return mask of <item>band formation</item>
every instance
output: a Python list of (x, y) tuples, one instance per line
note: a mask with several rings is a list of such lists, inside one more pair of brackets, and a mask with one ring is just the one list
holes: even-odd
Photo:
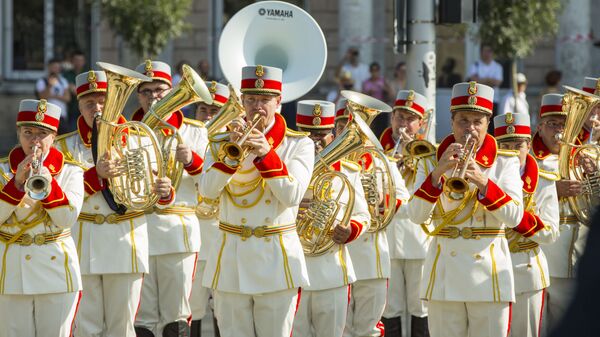
[[(565, 312), (573, 291), (574, 272), (585, 242), (590, 215), (596, 204), (599, 154), (597, 124), (600, 81), (586, 77), (582, 89), (569, 88), (566, 94), (543, 95), (537, 128), (531, 125), (528, 114), (510, 112), (494, 117), (494, 135), (486, 133), (492, 118), (494, 89), (472, 81), (453, 86), (450, 112), (452, 133), (436, 145), (426, 141), (433, 103), (414, 90), (400, 90), (393, 108), (360, 92), (342, 91), (344, 99), (336, 105), (328, 101), (300, 100), (296, 109), (296, 130), (289, 129), (279, 112), (286, 71), (267, 65), (248, 65), (241, 68), (241, 83), (204, 82), (191, 68), (184, 66), (182, 82), (173, 88), (169, 64), (146, 59), (134, 71), (106, 63), (97, 63), (103, 71), (91, 70), (76, 77), (80, 115), (75, 133), (56, 136), (61, 109), (45, 100), (23, 99), (17, 114), (18, 145), (0, 163), (0, 250), (0, 336), (166, 336), (200, 336), (200, 320), (213, 309), (217, 334), (224, 337), (335, 337), (400, 336), (404, 325), (412, 336), (541, 336), (543, 326), (555, 324)], [(391, 126), (377, 140), (368, 125), (381, 112), (390, 112)], [(139, 105), (129, 122), (122, 116), (127, 99), (135, 92)], [(180, 108), (197, 102), (199, 120), (185, 118)]]

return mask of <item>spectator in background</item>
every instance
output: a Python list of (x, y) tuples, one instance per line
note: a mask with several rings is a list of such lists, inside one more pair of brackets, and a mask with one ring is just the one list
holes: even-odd
[(391, 92), (392, 94), (390, 98), (389, 103), (394, 103), (395, 98), (398, 91), (406, 89), (407, 75), (406, 62), (398, 62), (394, 68), (394, 72), (393, 79), (389, 82)]
[[(479, 83), (487, 85), (493, 88), (495, 93), (499, 93), (499, 87), (503, 80), (503, 69), (501, 65), (494, 60), (494, 55), (492, 47), (486, 44), (482, 44), (480, 50), (480, 59), (472, 64), (468, 71), (468, 81), (475, 81)], [(493, 118), (498, 114), (500, 98), (499, 95), (494, 95), (493, 113), (490, 119), (490, 123), (488, 125), (488, 133), (493, 134), (494, 127), (493, 122)]]
[(527, 87), (527, 81), (526, 77), (523, 73), (519, 73), (516, 75), (517, 85), (517, 94), (516, 105), (515, 102), (515, 98), (514, 94), (512, 90), (506, 94), (502, 101), (500, 112), (504, 114), (508, 112), (517, 113), (529, 113), (529, 105), (527, 101), (525, 92)]
[(342, 98), (341, 93), (342, 90), (353, 90), (355, 82), (353, 78), (351, 73), (347, 71), (342, 71), (336, 76), (335, 80), (337, 87), (329, 92), (326, 97), (326, 100), (335, 104)]
[(200, 60), (197, 66), (199, 74), (202, 79), (206, 81), (210, 81), (217, 80), (215, 77), (210, 74), (210, 65), (208, 61), (209, 60), (203, 59), (201, 60)]
[(462, 79), (460, 75), (454, 72), (454, 69), (456, 65), (456, 60), (450, 57), (446, 59), (441, 70), (442, 73), (438, 79), (438, 87), (451, 88), (456, 84), (462, 82)]
[(550, 70), (546, 75), (545, 79), (546, 87), (541, 91), (540, 96), (543, 96), (544, 94), (555, 93), (559, 93), (559, 95), (562, 91), (559, 86), (559, 84), (562, 78), (562, 72), (558, 70)]
[[(71, 97), (77, 97), (76, 86), (76, 76), (81, 73), (83, 73), (86, 65), (86, 58), (84, 53), (80, 50), (74, 50), (71, 54), (69, 60), (70, 68), (62, 73), (63, 76), (67, 81), (69, 85), (69, 90)], [(77, 129), (76, 122), (80, 114), (79, 111), (78, 101), (75, 99), (71, 99), (68, 104), (67, 113), (69, 123), (62, 128), (68, 132)]]
[(354, 85), (352, 90), (357, 91), (362, 91), (361, 84), (370, 77), (369, 71), (369, 67), (364, 63), (360, 62), (360, 55), (359, 50), (355, 47), (349, 47), (338, 69), (338, 73), (345, 72), (350, 72), (354, 81)]
[(362, 92), (370, 96), (385, 102), (389, 100), (390, 97), (394, 96), (389, 85), (381, 74), (381, 68), (378, 62), (372, 62), (369, 67), (370, 77), (362, 83)]
[(172, 78), (172, 82), (173, 86), (175, 86), (181, 81), (183, 73), (182, 70), (183, 65), (185, 64), (189, 64), (187, 61), (183, 60), (178, 63), (177, 64), (175, 68), (175, 73)]
[(67, 104), (70, 102), (71, 98), (68, 81), (61, 75), (61, 60), (54, 58), (48, 62), (47, 67), (48, 75), (39, 79), (36, 83), (35, 92), (38, 99), (45, 99), (50, 103), (57, 105), (61, 110), (61, 117), (58, 132), (59, 135), (69, 131), (68, 125), (68, 119)]

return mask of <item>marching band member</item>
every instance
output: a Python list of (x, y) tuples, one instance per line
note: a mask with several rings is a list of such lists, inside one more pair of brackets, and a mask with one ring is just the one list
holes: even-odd
[[(78, 337), (95, 336), (135, 336), (134, 325), (135, 316), (139, 305), (143, 278), (143, 273), (148, 273), (148, 249), (146, 221), (143, 211), (129, 212), (122, 215), (114, 213), (100, 191), (108, 186), (104, 179), (117, 176), (116, 161), (100, 154), (96, 166), (92, 154), (92, 132), (96, 113), (102, 113), (106, 96), (107, 78), (103, 71), (89, 71), (76, 76), (77, 99), (81, 115), (78, 119), (76, 131), (57, 137), (55, 144), (69, 162), (75, 164), (84, 170), (85, 199), (81, 212), (73, 230), (73, 235), (76, 240), (83, 285), (83, 297), (76, 320), (75, 332)], [(168, 182), (161, 186), (168, 196), (170, 190)], [(122, 116), (119, 122), (126, 122)]]
[[(284, 118), (275, 112), (281, 101), (282, 69), (258, 65), (243, 67), (242, 72), (242, 101), (248, 123), (258, 127), (239, 128), (211, 138), (206, 156), (206, 167), (201, 176), (199, 187), (200, 195), (212, 199), (220, 198), (219, 228), (221, 232), (210, 253), (203, 278), (203, 285), (214, 289), (215, 312), (222, 337), (252, 336), (265, 337), (289, 336), (292, 330), (293, 319), (300, 297), (300, 288), (308, 285), (308, 276), (302, 247), (297, 234), (295, 223), (299, 205), (309, 185), (314, 161), (314, 144), (307, 136), (287, 129)], [(233, 142), (242, 141), (241, 157), (232, 156), (234, 151), (224, 152), (230, 146)]]
[(61, 111), (59, 107), (44, 100), (21, 100), (16, 122), (19, 145), (10, 152), (8, 156), (0, 161), (0, 181), (2, 188), (0, 195), (0, 239), (3, 257), (0, 263), (0, 337), (49, 336), (70, 337), (81, 293), (81, 279), (76, 249), (70, 231), (78, 216), (84, 198), (82, 169), (68, 163), (60, 152), (52, 146), (60, 121)]
[[(218, 200), (212, 200), (199, 196), (199, 200), (196, 212), (199, 222), (202, 241), (202, 246), (198, 254), (198, 258), (196, 270), (196, 275), (193, 282), (190, 302), (193, 320), (191, 326), (191, 337), (199, 337), (201, 329), (201, 320), (205, 317), (209, 304), (209, 299), (211, 295), (211, 288), (202, 286), (202, 278), (206, 265), (208, 253), (211, 249), (212, 245), (219, 238), (218, 221)], [(229, 90), (227, 86), (217, 82), (205, 82), (213, 98), (213, 104), (207, 104), (204, 102), (199, 102), (195, 112), (195, 119), (204, 123), (209, 121), (218, 113), (220, 109), (226, 102), (229, 96)], [(214, 330), (218, 329), (216, 322), (214, 320)]]
[[(354, 190), (354, 204), (350, 217), (350, 223), (341, 223), (347, 204), (342, 205), (336, 216), (336, 222), (332, 230), (332, 239), (335, 244), (324, 254), (316, 256), (306, 256), (307, 267), (310, 285), (303, 287), (302, 297), (294, 323), (293, 336), (300, 337), (341, 337), (345, 326), (350, 292), (350, 285), (356, 278), (346, 244), (355, 240), (366, 231), (369, 225), (370, 217), (360, 179), (360, 167), (355, 163), (343, 160), (332, 164), (332, 169), (346, 176)], [(316, 156), (331, 142), (335, 116), (335, 106), (332, 102), (307, 100), (298, 102), (296, 120), (296, 124), (301, 131), (310, 132), (309, 136), (315, 144)], [(307, 216), (306, 210), (314, 194), (318, 193), (311, 184), (302, 202), (299, 218)], [(336, 196), (344, 186), (339, 180), (335, 180), (329, 195)], [(346, 190), (342, 195), (341, 203), (347, 203), (351, 193)]]
[[(408, 219), (406, 212), (398, 212), (386, 230), (390, 247), (391, 267), (391, 275), (388, 287), (388, 295), (382, 321), (385, 327), (386, 336), (396, 337), (402, 337), (401, 317), (405, 315), (407, 309), (411, 319), (411, 337), (428, 336), (427, 313), (427, 304), (419, 296), (419, 289), (423, 274), (424, 261), (431, 239), (423, 230)], [(407, 155), (403, 156), (403, 149), (411, 139), (415, 139), (418, 132), (423, 126), (423, 120), (427, 105), (427, 99), (422, 95), (411, 90), (402, 90), (398, 92), (391, 118), (391, 127), (385, 130), (380, 139), (382, 146), (389, 155), (398, 159), (400, 172), (409, 191), (415, 190), (414, 182), (417, 164), (420, 158), (412, 158)], [(432, 156), (424, 156), (427, 160), (431, 160)]]
[[(351, 286), (351, 297), (344, 336), (354, 336), (358, 337), (369, 336), (383, 336), (384, 332), (383, 324), (380, 320), (384, 312), (387, 294), (387, 286), (390, 275), (390, 258), (386, 230), (365, 233), (363, 237), (348, 244), (349, 251), (356, 275), (357, 280)], [(396, 198), (395, 202), (396, 212), (401, 206), (405, 208), (409, 196), (402, 178), (396, 169), (389, 173), (394, 182)], [(378, 158), (367, 152), (361, 156), (359, 163), (366, 170), (375, 169), (380, 172), (386, 170), (385, 165)], [(337, 118), (336, 123), (336, 134), (342, 133), (348, 122), (349, 118)], [(394, 207), (389, 205), (389, 201), (386, 200), (386, 207)], [(347, 108), (342, 113), (348, 115)], [(366, 121), (368, 116), (361, 116)], [(389, 162), (388, 167), (394, 167)], [(338, 111), (342, 110), (338, 105)], [(406, 210), (400, 211), (406, 214)]]
[(524, 215), (519, 225), (506, 232), (509, 244), (515, 280), (515, 289), (516, 301), (513, 307), (510, 336), (540, 337), (545, 289), (550, 283), (548, 265), (545, 255), (539, 245), (555, 242), (558, 236), (558, 226), (559, 210), (555, 184), (556, 176), (539, 171), (535, 158), (529, 154), (531, 147), (531, 133), (529, 115), (522, 113), (508, 113), (494, 117), (494, 135), (501, 149), (518, 151), (520, 164), (521, 178), (523, 185), (524, 206), (525, 210)]
[[(497, 149), (496, 140), (486, 133), (492, 112), (494, 92), (492, 88), (475, 82), (455, 84), (451, 104), (453, 134), (445, 138), (439, 146), (436, 157), (438, 165), (432, 165), (430, 161), (420, 161), (417, 170), (416, 184), (417, 189), (408, 204), (410, 219), (416, 224), (424, 223), (431, 215), (436, 228), (430, 234), (435, 236), (426, 258), (424, 276), (421, 288), (421, 296), (428, 301), (430, 336), (506, 336), (509, 328), (511, 304), (515, 300), (513, 274), (508, 244), (505, 235), (505, 228), (517, 227), (523, 216), (522, 193), (522, 181), (513, 178), (519, 176), (519, 161), (515, 154)], [(464, 192), (457, 188), (452, 193), (446, 183), (451, 178), (463, 178)], [(465, 170), (465, 175), (451, 173), (456, 166)]]
[[(137, 335), (147, 336), (151, 332), (156, 336), (189, 336), (189, 322), (191, 315), (189, 299), (191, 292), (197, 256), (200, 246), (200, 232), (198, 220), (195, 214), (195, 208), (197, 204), (197, 192), (193, 177), (201, 173), (203, 161), (202, 157), (208, 141), (206, 131), (202, 124), (196, 121), (185, 119), (182, 112), (178, 110), (165, 117), (167, 123), (176, 128), (183, 141), (176, 149), (176, 160), (184, 164), (185, 168), (177, 192), (173, 189), (168, 202), (158, 201), (163, 205), (168, 204), (168, 207), (156, 207), (146, 215), (148, 224), (150, 265), (149, 272), (143, 283), (142, 299), (136, 322)], [(133, 114), (132, 119), (140, 121), (156, 101), (160, 101), (171, 89), (171, 67), (164, 62), (147, 60), (135, 69), (151, 78), (153, 82), (143, 82), (138, 88), (138, 100), (141, 107)], [(159, 139), (172, 136), (172, 130), (164, 128), (155, 132)]]
[[(588, 119), (584, 125), (578, 138), (583, 143), (589, 143), (589, 142), (597, 144), (600, 137), (600, 106), (596, 105), (593, 109)], [(597, 78), (585, 77), (584, 82), (582, 89), (584, 91), (592, 94), (599, 95), (600, 93), (600, 80)]]

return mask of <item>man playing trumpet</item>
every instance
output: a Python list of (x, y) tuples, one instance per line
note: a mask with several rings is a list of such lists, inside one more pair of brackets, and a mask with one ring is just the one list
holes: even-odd
[[(360, 166), (350, 161), (340, 160), (328, 168), (345, 176), (350, 184), (345, 186), (340, 179), (333, 179), (329, 190), (315, 191), (315, 179), (328, 172), (314, 172), (312, 181), (300, 207), (298, 226), (302, 223), (315, 228), (330, 225), (331, 233), (332, 247), (318, 255), (307, 255), (306, 260), (310, 285), (303, 287), (302, 297), (294, 323), (293, 337), (341, 337), (345, 326), (350, 292), (350, 284), (356, 280), (353, 265), (345, 244), (355, 240), (368, 229), (370, 217), (360, 180)], [(309, 136), (315, 144), (317, 163), (321, 152), (331, 143), (335, 106), (332, 102), (307, 100), (298, 102), (297, 108), (296, 123), (300, 130), (310, 132)], [(338, 212), (333, 214), (334, 218), (327, 218), (333, 223), (319, 223), (320, 219), (306, 218), (311, 213), (306, 209), (316, 206), (309, 203), (318, 201), (313, 197), (321, 193), (328, 193), (324, 197), (330, 200), (334, 199), (341, 207)], [(318, 234), (306, 228), (297, 228), (307, 232), (308, 238), (300, 237), (308, 241)], [(349, 223), (341, 223), (346, 212), (350, 212)], [(353, 193), (354, 205), (348, 205)]]
[(21, 101), (16, 122), (19, 145), (5, 158), (0, 161), (0, 245), (3, 255), (0, 265), (0, 337), (25, 336), (48, 336), (69, 337), (81, 295), (81, 280), (76, 248), (71, 235), (71, 227), (75, 223), (84, 199), (82, 168), (65, 162), (62, 153), (52, 146), (59, 124), (61, 112), (59, 107), (44, 100), (27, 100)]
[[(442, 141), (436, 154), (437, 166), (428, 161), (420, 161), (417, 169), (416, 190), (408, 204), (410, 219), (416, 224), (424, 223), (431, 215), (435, 228), (430, 234), (435, 236), (426, 258), (424, 276), (421, 286), (421, 296), (428, 301), (430, 336), (506, 336), (509, 326), (511, 302), (515, 301), (513, 273), (505, 230), (518, 225), (523, 215), (521, 180), (514, 178), (519, 176), (519, 162), (516, 154), (497, 149), (496, 141), (486, 133), (493, 107), (493, 89), (485, 85), (472, 82), (456, 84), (453, 88), (451, 107), (453, 133)], [(452, 171), (462, 172), (453, 177)], [(451, 186), (448, 181), (458, 182)]]

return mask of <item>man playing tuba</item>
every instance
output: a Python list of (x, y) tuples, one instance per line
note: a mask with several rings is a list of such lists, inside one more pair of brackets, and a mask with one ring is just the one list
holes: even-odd
[[(313, 172), (313, 178), (302, 203), (298, 218), (298, 226), (303, 223), (311, 228), (302, 228), (301, 239), (305, 243), (319, 235), (319, 231), (325, 229), (334, 244), (327, 250), (316, 255), (307, 254), (306, 259), (310, 285), (303, 288), (302, 298), (294, 322), (293, 335), (299, 337), (341, 337), (345, 326), (350, 292), (350, 285), (356, 279), (351, 259), (345, 244), (355, 240), (367, 230), (370, 218), (360, 180), (360, 167), (355, 163), (345, 160), (339, 160), (324, 172)], [(330, 144), (334, 122), (335, 106), (332, 102), (307, 100), (298, 102), (296, 120), (296, 124), (301, 131), (306, 131), (315, 144), (317, 163), (321, 152)], [(311, 209), (321, 207), (328, 202), (334, 202), (340, 208), (329, 217), (325, 219), (315, 217)], [(322, 177), (331, 173), (330, 169), (344, 176), (349, 184), (345, 184), (343, 179), (326, 179)], [(349, 223), (342, 223), (346, 212), (350, 212)], [(311, 204), (323, 199), (320, 205)], [(348, 204), (352, 198), (354, 201), (352, 205)], [(322, 190), (315, 190), (320, 186)], [(317, 194), (321, 198), (314, 198)]]
[[(436, 228), (430, 233), (435, 236), (426, 257), (424, 276), (421, 286), (421, 298), (428, 300), (430, 334), (434, 337), (473, 336), (506, 336), (509, 326), (511, 302), (515, 301), (513, 273), (505, 230), (517, 226), (523, 215), (521, 180), (514, 178), (519, 176), (519, 162), (516, 154), (497, 149), (496, 140), (486, 133), (492, 112), (494, 92), (492, 88), (475, 82), (456, 84), (453, 88), (451, 107), (453, 133), (444, 139), (438, 148), (435, 165), (425, 160), (419, 162), (415, 184), (417, 189), (408, 204), (411, 221), (416, 224), (424, 223), (431, 215)], [(450, 178), (456, 181), (463, 181), (464, 189), (457, 193), (459, 184), (449, 185)], [(453, 176), (452, 171), (462, 172)]]

